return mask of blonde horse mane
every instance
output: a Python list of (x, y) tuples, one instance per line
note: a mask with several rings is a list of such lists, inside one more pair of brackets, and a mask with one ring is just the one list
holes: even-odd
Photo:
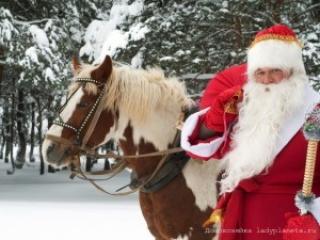
[[(187, 97), (186, 89), (184, 83), (173, 77), (166, 78), (163, 71), (159, 68), (151, 68), (146, 70), (140, 69), (134, 69), (128, 66), (115, 67), (114, 65), (110, 78), (107, 81), (105, 88), (106, 92), (103, 100), (105, 103), (105, 107), (112, 110), (119, 109), (124, 111), (132, 118), (142, 121), (146, 119), (151, 112), (162, 110), (172, 113), (180, 113), (182, 109), (189, 108), (193, 101)], [(95, 67), (87, 65), (83, 65), (78, 77), (90, 77), (90, 73)], [(95, 85), (90, 83), (86, 85), (86, 91), (94, 94), (98, 91)], [(70, 87), (70, 92), (78, 86), (78, 83), (73, 83)]]

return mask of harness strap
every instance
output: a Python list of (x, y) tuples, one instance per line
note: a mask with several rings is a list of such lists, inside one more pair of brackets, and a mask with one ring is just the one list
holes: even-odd
[(131, 159), (142, 158), (159, 156), (167, 154), (179, 153), (184, 151), (181, 147), (177, 147), (165, 150), (148, 153), (144, 154), (134, 155), (119, 155), (114, 153), (110, 151), (105, 154), (99, 154), (94, 151), (90, 149), (84, 148), (82, 148), (77, 145), (66, 139), (49, 134), (46, 134), (46, 138), (58, 143), (61, 144), (73, 147), (82, 151), (87, 155), (92, 157), (101, 158), (125, 159)]
[(104, 104), (101, 100), (104, 94), (104, 90), (103, 89), (99, 96), (99, 102), (92, 119), (90, 124), (82, 140), (81, 147), (84, 148), (85, 148), (94, 130), (102, 112), (104, 109)]
[[(77, 171), (72, 171), (70, 178), (72, 179), (76, 176), (81, 179), (84, 180), (90, 179), (92, 181), (104, 181), (112, 179), (114, 177), (123, 171), (126, 167), (127, 166), (125, 162), (124, 161), (120, 161), (115, 167), (109, 170), (93, 172), (84, 172), (82, 173), (86, 175), (87, 179), (81, 176), (79, 176)], [(94, 176), (105, 175), (109, 175), (109, 174), (111, 175), (105, 178), (91, 178), (87, 177), (89, 175)]]
[[(132, 193), (136, 192), (141, 189), (150, 182), (153, 178), (158, 172), (162, 167), (165, 162), (166, 162), (168, 155), (165, 155), (158, 164), (154, 172), (148, 177), (138, 185), (131, 190), (124, 192), (119, 192), (113, 193), (106, 190), (98, 184), (92, 179), (88, 178), (84, 172), (82, 170), (80, 166), (80, 157), (79, 159), (78, 166), (75, 172), (74, 173), (81, 176), (84, 180), (86, 180), (91, 183), (94, 187), (103, 192), (109, 195), (116, 196), (121, 196), (128, 195)], [(116, 191), (118, 191), (124, 188), (121, 188)], [(127, 187), (127, 186), (128, 185), (124, 186)]]
[[(86, 180), (99, 190), (109, 195), (115, 196), (119, 196), (128, 195), (137, 191), (142, 191), (146, 192), (149, 187), (153, 185), (152, 180), (160, 173), (162, 169), (168, 161), (169, 157), (172, 154), (167, 150), (161, 152), (165, 152), (165, 154), (160, 161), (151, 175), (142, 178), (137, 180), (135, 185), (134, 186), (130, 183), (116, 190), (116, 193), (112, 193), (106, 190), (95, 182), (95, 179), (92, 179), (86, 176), (86, 174), (82, 171), (81, 167), (80, 158), (78, 157), (76, 166), (77, 166), (76, 172), (75, 170), (72, 174), (73, 175), (80, 175), (80, 178)], [(139, 158), (144, 155), (144, 157), (151, 156), (159, 156), (159, 152), (154, 152), (154, 153), (139, 155), (129, 155), (121, 156), (124, 160), (129, 158), (127, 157), (130, 157)], [(180, 133), (178, 130), (177, 132), (174, 139), (173, 145), (176, 145), (179, 140)], [(118, 192), (120, 191), (129, 186), (130, 186), (131, 190), (130, 191), (122, 192)], [(110, 179), (122, 171), (118, 171), (109, 178), (107, 179)], [(120, 170), (123, 170), (126, 166), (125, 161), (124, 163), (124, 167)], [(174, 176), (170, 176), (171, 179), (176, 176), (176, 173)], [(176, 148), (174, 149), (179, 149), (179, 153), (181, 148)], [(158, 186), (157, 189), (159, 189)]]
[(163, 155), (167, 155), (185, 151), (180, 147), (177, 147), (169, 149), (166, 150), (153, 152), (144, 154), (134, 155), (119, 155), (112, 152), (109, 152), (105, 154), (100, 154), (96, 153), (91, 150), (86, 149), (85, 151), (88, 156), (90, 156), (98, 158), (108, 158), (108, 157), (116, 159), (136, 159), (141, 158), (154, 157)]

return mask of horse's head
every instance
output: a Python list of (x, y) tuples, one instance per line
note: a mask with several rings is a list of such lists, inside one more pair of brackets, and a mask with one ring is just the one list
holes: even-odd
[(176, 132), (176, 123), (183, 109), (190, 106), (191, 102), (187, 96), (184, 84), (173, 78), (165, 78), (163, 71), (153, 68), (147, 70), (139, 69), (133, 69), (127, 66), (113, 67), (110, 57), (106, 57), (104, 61), (98, 66), (80, 65), (77, 61), (73, 61), (75, 79), (70, 88), (68, 100), (60, 112), (59, 118), (48, 131), (42, 147), (43, 156), (48, 163), (60, 166), (70, 163), (77, 154), (79, 150), (78, 146), (89, 148), (93, 148), (106, 142), (112, 138), (119, 143), (125, 154), (135, 154), (146, 150), (142, 147), (143, 143), (153, 147), (150, 151), (167, 149), (174, 139)]
[(112, 63), (111, 59), (108, 55), (103, 62), (97, 66), (81, 66), (77, 59), (73, 59), (73, 66), (74, 80), (69, 87), (68, 99), (60, 111), (58, 116), (48, 131), (44, 140), (42, 150), (45, 161), (51, 164), (58, 166), (68, 165), (74, 156), (78, 154), (80, 147), (93, 148), (109, 140), (109, 135), (111, 136), (114, 129), (116, 113), (113, 109), (107, 108), (105, 104), (105, 99), (108, 86), (112, 73)]

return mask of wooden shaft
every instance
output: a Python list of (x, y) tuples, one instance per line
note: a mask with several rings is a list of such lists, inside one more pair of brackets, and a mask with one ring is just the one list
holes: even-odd
[(307, 152), (305, 169), (303, 185), (302, 192), (305, 197), (311, 196), (312, 194), (312, 189), (314, 173), (316, 160), (317, 153), (317, 149), (318, 141), (314, 140), (309, 140), (308, 143)]

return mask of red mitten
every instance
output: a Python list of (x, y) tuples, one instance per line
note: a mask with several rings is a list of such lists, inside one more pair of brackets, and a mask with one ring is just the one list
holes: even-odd
[(204, 123), (206, 127), (217, 132), (224, 132), (227, 127), (235, 120), (238, 114), (237, 107), (237, 103), (241, 101), (243, 93), (240, 84), (224, 91), (217, 96), (213, 101), (211, 106), (209, 110), (205, 116)]
[(285, 217), (287, 218), (287, 225), (283, 230), (283, 240), (319, 240), (320, 238), (320, 227), (318, 223), (314, 217), (310, 214), (302, 215), (291, 213), (287, 213)]

